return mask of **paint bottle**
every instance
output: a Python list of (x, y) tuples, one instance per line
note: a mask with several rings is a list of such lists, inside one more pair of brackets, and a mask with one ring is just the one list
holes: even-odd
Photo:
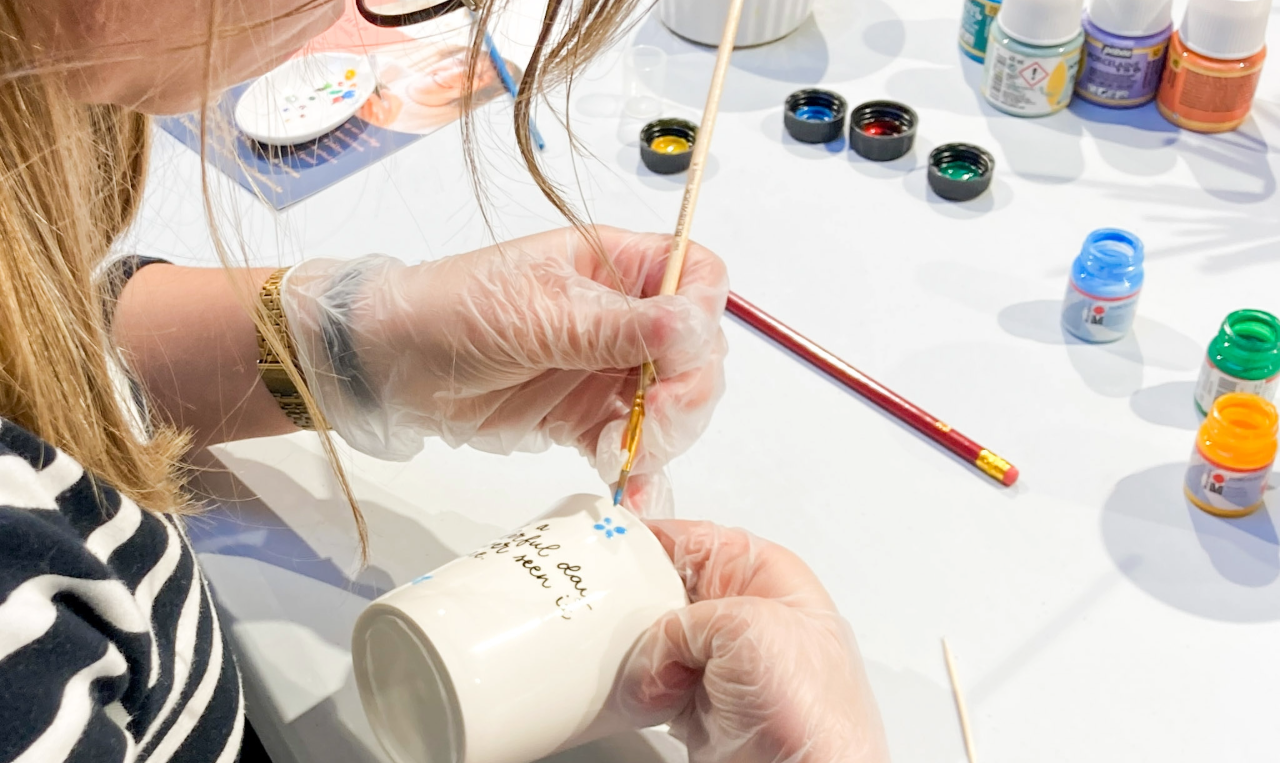
[(1081, 71), (1076, 86), (1076, 95), (1098, 105), (1116, 108), (1136, 107), (1153, 100), (1159, 87), (1170, 37), (1172, 33), (1172, 0), (1091, 0), (1084, 17), (1083, 24), (1086, 37)]
[(1114, 342), (1125, 336), (1133, 325), (1138, 299), (1144, 279), (1144, 245), (1135, 235), (1119, 229), (1106, 228), (1093, 231), (1086, 239), (1080, 253), (1072, 264), (1069, 283), (1063, 305), (1062, 324), (1067, 331), (1083, 341), (1094, 343)]
[(1272, 401), (1280, 384), (1280, 321), (1270, 313), (1259, 310), (1239, 310), (1228, 315), (1215, 338), (1211, 341), (1195, 392), (1196, 406), (1202, 415), (1207, 413), (1217, 398), (1228, 393), (1245, 392), (1255, 394), (1268, 401)]
[(1274, 406), (1256, 395), (1245, 393), (1232, 393), (1218, 398), (1199, 430), (1185, 479), (1184, 490), (1189, 500), (1204, 511), (1223, 517), (1243, 517), (1261, 508), (1277, 450), (1277, 429), (1280, 419)]
[(1081, 21), (1083, 0), (1005, 0), (993, 25), (988, 44), (983, 77), (983, 94), (994, 107), (1014, 116), (1033, 117), (1045, 116), (1061, 110), (1070, 102), (1079, 68), (1081, 50), (1085, 39)]
[(961, 21), (960, 46), (963, 53), (970, 58), (980, 63), (984, 61), (992, 24), (1001, 7), (1001, 0), (963, 0), (964, 8)]
[(1235, 130), (1248, 117), (1266, 56), (1265, 41), (1266, 27), (1272, 4), (1271, 0), (1190, 0), (1180, 29), (1171, 38), (1169, 53), (1157, 99), (1158, 110), (1173, 124), (1192, 131), (1211, 133)]

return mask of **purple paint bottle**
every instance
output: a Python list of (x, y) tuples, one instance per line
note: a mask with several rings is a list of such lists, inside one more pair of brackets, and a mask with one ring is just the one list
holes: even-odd
[(1158, 90), (1172, 29), (1172, 0), (1091, 0), (1085, 12), (1083, 22), (1086, 37), (1082, 67), (1076, 86), (1076, 95), (1098, 105), (1115, 108), (1135, 107), (1153, 100)]

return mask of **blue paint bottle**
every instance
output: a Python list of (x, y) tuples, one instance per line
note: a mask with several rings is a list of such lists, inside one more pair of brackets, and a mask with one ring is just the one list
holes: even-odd
[(1069, 333), (1086, 342), (1101, 343), (1119, 340), (1130, 330), (1136, 316), (1136, 306), (1144, 279), (1144, 245), (1135, 235), (1119, 229), (1106, 228), (1094, 231), (1086, 239), (1079, 255), (1073, 262), (1062, 314), (1063, 326)]

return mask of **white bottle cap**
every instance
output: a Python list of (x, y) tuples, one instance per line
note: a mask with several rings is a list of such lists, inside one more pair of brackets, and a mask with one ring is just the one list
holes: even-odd
[(997, 18), (998, 23), (1012, 38), (1032, 46), (1051, 46), (1064, 44), (1080, 33), (1083, 0), (1004, 0)]
[(1185, 45), (1194, 52), (1212, 58), (1227, 60), (1236, 60), (1250, 57), (1262, 50), (1266, 40), (1266, 28), (1273, 0), (1191, 0), (1178, 33)]
[(1098, 27), (1111, 34), (1126, 37), (1144, 37), (1154, 35), (1168, 29), (1172, 23), (1172, 10), (1173, 0), (1090, 0), (1088, 8), (1089, 19)]

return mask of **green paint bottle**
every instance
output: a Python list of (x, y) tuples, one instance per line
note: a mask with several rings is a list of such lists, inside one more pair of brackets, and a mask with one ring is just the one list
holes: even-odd
[(1234, 392), (1245, 392), (1255, 394), (1269, 402), (1273, 401), (1280, 382), (1280, 323), (1274, 315), (1260, 310), (1239, 310), (1228, 315), (1217, 334), (1209, 345), (1205, 363), (1195, 390), (1195, 403), (1202, 415), (1207, 415), (1217, 397)]

